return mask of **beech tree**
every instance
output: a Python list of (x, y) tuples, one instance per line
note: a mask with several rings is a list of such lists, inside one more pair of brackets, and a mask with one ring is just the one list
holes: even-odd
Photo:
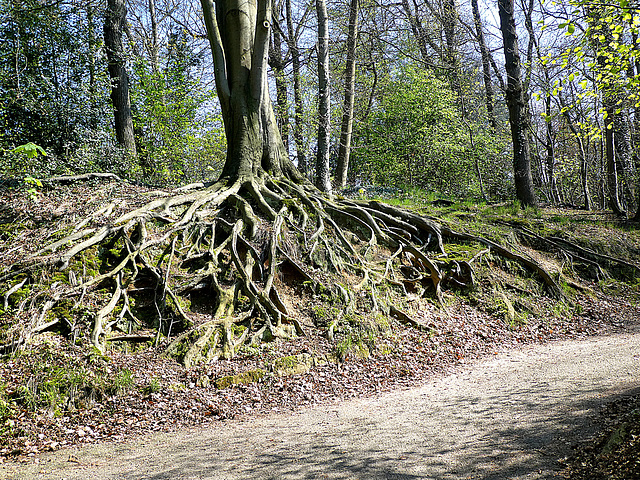
[(344, 188), (346, 184), (349, 162), (353, 124), (354, 99), (356, 56), (356, 48), (358, 33), (358, 10), (359, 12), (358, 0), (351, 0), (350, 5), (350, 10), (347, 43), (347, 59), (345, 72), (343, 116), (342, 120), (340, 141), (336, 172), (336, 183), (339, 188)]
[(498, 0), (500, 23), (503, 38), (505, 62), (505, 67), (507, 74), (507, 85), (505, 96), (509, 112), (509, 120), (512, 134), (514, 165), (514, 179), (516, 190), (516, 196), (523, 206), (532, 206), (537, 204), (531, 172), (530, 149), (527, 133), (527, 128), (529, 123), (527, 106), (525, 101), (521, 73), (521, 66), (514, 14), (514, 0)]
[[(302, 324), (300, 314), (310, 296), (370, 318), (363, 331), (376, 332), (375, 314), (390, 315), (419, 329), (422, 325), (397, 307), (388, 289), (397, 289), (398, 296), (410, 291), (442, 300), (442, 288), (467, 288), (474, 283), (473, 267), (468, 262), (434, 262), (430, 252), (445, 253), (445, 239), (486, 244), (494, 255), (502, 255), (534, 271), (554, 296), (563, 297), (558, 284), (541, 265), (490, 240), (454, 230), (408, 210), (374, 201), (356, 201), (327, 195), (307, 181), (288, 158), (278, 131), (268, 89), (266, 66), (272, 22), (270, 0), (200, 0), (214, 61), (216, 85), (221, 105), (227, 139), (227, 158), (220, 178), (211, 185), (189, 185), (129, 211), (118, 210), (117, 218), (108, 218), (117, 206), (109, 204), (80, 222), (70, 235), (54, 240), (31, 257), (0, 270), (0, 290), (13, 292), (25, 285), (31, 320), (17, 327), (16, 340), (8, 346), (0, 345), (0, 351), (19, 348), (37, 333), (51, 328), (66, 319), (46, 315), (60, 303), (99, 305), (90, 321), (90, 342), (104, 352), (109, 341), (130, 339), (134, 329), (153, 327), (159, 335), (173, 336), (165, 352), (188, 366), (197, 362), (232, 357), (240, 346), (272, 339), (300, 336), (309, 328), (325, 328), (329, 339), (334, 341), (335, 325), (325, 323)], [(85, 268), (89, 257), (100, 268)], [(147, 305), (145, 317), (138, 312)]]
[(126, 8), (123, 0), (108, 0), (104, 26), (104, 34), (105, 44), (108, 60), (108, 68), (111, 81), (111, 96), (114, 112), (116, 137), (118, 142), (130, 156), (136, 157), (136, 149), (129, 93), (129, 83), (128, 76), (125, 66), (125, 59), (122, 41), (123, 28), (126, 21)]

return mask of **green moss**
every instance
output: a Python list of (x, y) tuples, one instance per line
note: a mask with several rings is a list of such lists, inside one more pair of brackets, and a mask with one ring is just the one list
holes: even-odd
[(244, 385), (256, 382), (262, 379), (267, 373), (261, 369), (257, 369), (233, 375), (225, 376), (219, 378), (215, 380), (214, 385), (219, 389), (225, 389), (230, 387), (233, 385)]
[(340, 317), (340, 309), (333, 306), (327, 305), (323, 303), (312, 307), (311, 312), (314, 323), (319, 326), (326, 326), (332, 321)]
[(276, 375), (283, 376), (293, 375), (305, 373), (309, 371), (313, 365), (313, 358), (307, 352), (302, 354), (282, 357), (277, 359), (272, 363), (271, 368)]

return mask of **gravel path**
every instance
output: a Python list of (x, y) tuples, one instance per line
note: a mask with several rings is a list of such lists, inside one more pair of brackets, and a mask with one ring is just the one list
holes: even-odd
[(590, 421), (600, 406), (621, 394), (640, 389), (640, 333), (628, 333), (576, 341), (565, 341), (508, 352), (480, 361), (417, 387), (385, 394), (378, 397), (346, 401), (339, 404), (310, 408), (297, 413), (217, 423), (213, 427), (147, 436), (125, 444), (107, 444), (45, 454), (27, 464), (0, 464), (0, 479), (116, 479), (120, 480), (271, 479), (534, 479), (553, 478), (560, 458), (570, 453), (570, 446), (591, 431)]

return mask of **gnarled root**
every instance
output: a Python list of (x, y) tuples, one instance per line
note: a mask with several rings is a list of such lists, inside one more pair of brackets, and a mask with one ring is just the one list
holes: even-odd
[[(37, 255), (0, 273), (0, 282), (8, 286), (2, 296), (6, 310), (14, 293), (26, 285), (43, 286), (53, 270), (65, 272), (65, 288), (52, 296), (41, 288), (27, 300), (41, 312), (41, 318), (27, 329), (26, 339), (47, 324), (46, 312), (63, 299), (75, 298), (76, 305), (89, 298), (99, 306), (91, 324), (90, 341), (103, 352), (110, 338), (137, 338), (136, 329), (155, 328), (155, 343), (165, 342), (165, 353), (189, 366), (201, 361), (233, 357), (242, 345), (270, 339), (306, 335), (296, 307), (286, 301), (284, 291), (302, 295), (322, 291), (337, 299), (346, 311), (364, 302), (369, 312), (380, 310), (415, 328), (423, 328), (378, 291), (381, 287), (397, 289), (403, 295), (409, 291), (442, 299), (443, 288), (464, 288), (474, 285), (473, 260), (443, 262), (431, 257), (445, 254), (444, 238), (484, 243), (495, 253), (517, 261), (538, 273), (553, 293), (562, 296), (556, 283), (542, 266), (489, 240), (452, 231), (423, 216), (382, 203), (336, 199), (324, 195), (310, 185), (295, 183), (287, 178), (257, 177), (223, 180), (202, 190), (188, 190), (153, 201), (112, 221), (108, 226), (85, 228), (92, 222), (82, 221), (71, 234), (44, 247)], [(87, 272), (83, 261), (92, 254), (96, 270)], [(344, 286), (337, 279), (350, 278)]]

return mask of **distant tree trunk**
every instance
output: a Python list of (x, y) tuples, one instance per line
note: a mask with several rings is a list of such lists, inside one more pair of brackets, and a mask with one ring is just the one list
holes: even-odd
[[(561, 202), (561, 196), (558, 187), (555, 172), (555, 150), (554, 146), (555, 142), (552, 122), (546, 120), (545, 125), (545, 129), (546, 133), (545, 138), (546, 162), (547, 175), (549, 184), (550, 196), (553, 202), (557, 204)], [(548, 120), (551, 115), (551, 95), (547, 92), (545, 96), (545, 112), (547, 116)]]
[[(618, 99), (616, 93), (611, 89), (606, 78), (598, 86), (603, 94), (603, 107), (607, 115), (604, 124), (604, 133), (606, 160), (606, 179), (609, 207), (616, 215), (625, 215), (626, 213), (620, 201), (619, 190), (619, 172), (616, 163), (615, 128), (615, 119)], [(586, 14), (593, 32), (598, 32), (589, 36), (589, 43), (596, 52), (597, 68), (603, 72), (608, 72), (609, 56), (613, 54), (609, 45), (613, 42), (612, 33), (607, 22), (602, 18), (605, 13), (597, 6), (586, 7)]]
[(126, 9), (123, 0), (108, 0), (104, 28), (105, 45), (108, 61), (108, 70), (111, 82), (111, 98), (114, 110), (116, 138), (118, 142), (129, 156), (136, 157), (136, 150), (129, 92), (128, 76), (125, 67), (125, 60), (122, 39), (123, 27), (126, 21)]
[(514, 159), (514, 178), (517, 198), (523, 206), (535, 206), (537, 203), (534, 190), (531, 171), (529, 140), (527, 134), (527, 128), (529, 124), (528, 111), (525, 100), (521, 75), (520, 57), (514, 15), (514, 0), (498, 0), (500, 20), (504, 46), (505, 66), (507, 74), (507, 86), (505, 94), (509, 115), (512, 136)]
[(495, 97), (493, 89), (491, 74), (491, 69), (488, 50), (486, 45), (478, 4), (478, 0), (471, 0), (477, 39), (479, 45), (481, 56), (483, 71), (483, 79), (485, 90), (485, 100), (489, 125), (495, 131), (497, 128), (497, 124), (495, 116), (494, 107)]
[(456, 27), (458, 26), (458, 13), (456, 0), (443, 0), (442, 23), (445, 39), (444, 57), (446, 65), (448, 69), (449, 82), (452, 89), (458, 95), (464, 115), (464, 103), (462, 98), (462, 89), (460, 77), (460, 68), (458, 51)]
[(352, 132), (353, 125), (354, 95), (355, 84), (356, 48), (358, 33), (358, 0), (351, 0), (347, 44), (347, 55), (345, 77), (343, 114), (339, 150), (337, 162), (336, 177), (336, 186), (341, 189), (345, 187), (347, 178), (349, 163)]
[(155, 4), (155, 0), (149, 0), (148, 3), (150, 20), (151, 22), (151, 43), (148, 47), (149, 52), (151, 60), (151, 65), (154, 73), (158, 71), (159, 61), (159, 39), (157, 21), (156, 11)]
[(582, 187), (584, 199), (584, 207), (586, 211), (590, 211), (593, 208), (591, 199), (590, 194), (588, 178), (588, 167), (586, 154), (584, 146), (584, 142), (580, 136), (576, 136), (578, 144), (578, 154), (580, 165), (580, 171), (581, 175)]
[(291, 0), (286, 0), (286, 18), (288, 34), (289, 50), (291, 54), (294, 84), (293, 83), (294, 93), (294, 106), (295, 110), (294, 119), (295, 122), (293, 135), (296, 146), (298, 164), (298, 168), (302, 173), (306, 175), (308, 169), (306, 155), (306, 150), (303, 133), (303, 115), (304, 115), (300, 82), (301, 74), (300, 56), (296, 34), (294, 30), (293, 25), (291, 6)]
[(605, 137), (607, 180), (607, 185), (609, 200), (609, 206), (614, 213), (618, 215), (624, 215), (625, 211), (621, 205), (619, 195), (619, 188), (617, 163), (615, 157), (614, 132), (613, 125), (613, 121), (615, 114), (615, 106), (611, 105), (605, 105), (605, 110), (607, 113), (607, 117), (605, 120)]
[[(587, 157), (584, 144), (581, 133), (575, 125), (568, 112), (565, 110), (563, 114), (566, 120), (567, 124), (575, 138), (578, 145), (578, 159), (580, 166), (580, 170), (582, 189), (584, 200), (584, 207), (586, 211), (592, 210), (593, 206), (590, 194), (588, 178), (588, 170)], [(564, 107), (565, 103), (562, 103), (562, 107)]]
[(92, 131), (97, 131), (98, 127), (98, 112), (96, 70), (97, 45), (98, 43), (95, 34), (95, 21), (94, 6), (88, 4), (86, 8), (87, 13), (88, 33), (89, 61), (89, 91), (91, 108), (90, 109), (90, 119), (89, 124)]
[(624, 191), (622, 202), (624, 209), (630, 208), (635, 199), (632, 190), (631, 180), (632, 174), (632, 154), (630, 132), (629, 126), (624, 111), (618, 113), (617, 110), (621, 108), (619, 103), (614, 112), (613, 122), (614, 140), (616, 168), (618, 172), (619, 187)]
[(329, 42), (328, 19), (326, 4), (326, 0), (316, 0), (316, 7), (318, 23), (318, 72), (319, 92), (318, 103), (319, 119), (317, 148), (316, 175), (315, 185), (322, 191), (327, 192), (331, 192), (329, 157), (330, 136), (331, 130), (330, 101), (329, 49), (328, 51)]
[(289, 124), (288, 101), (287, 83), (284, 69), (285, 67), (284, 60), (282, 54), (282, 44), (280, 31), (273, 29), (273, 45), (270, 49), (269, 58), (269, 62), (275, 77), (276, 95), (276, 119), (287, 154), (289, 151)]
[(427, 49), (427, 37), (419, 17), (418, 18), (417, 11), (414, 15), (408, 0), (402, 0), (402, 6), (414, 36), (420, 50), (420, 54), (424, 62), (429, 62), (429, 52)]

